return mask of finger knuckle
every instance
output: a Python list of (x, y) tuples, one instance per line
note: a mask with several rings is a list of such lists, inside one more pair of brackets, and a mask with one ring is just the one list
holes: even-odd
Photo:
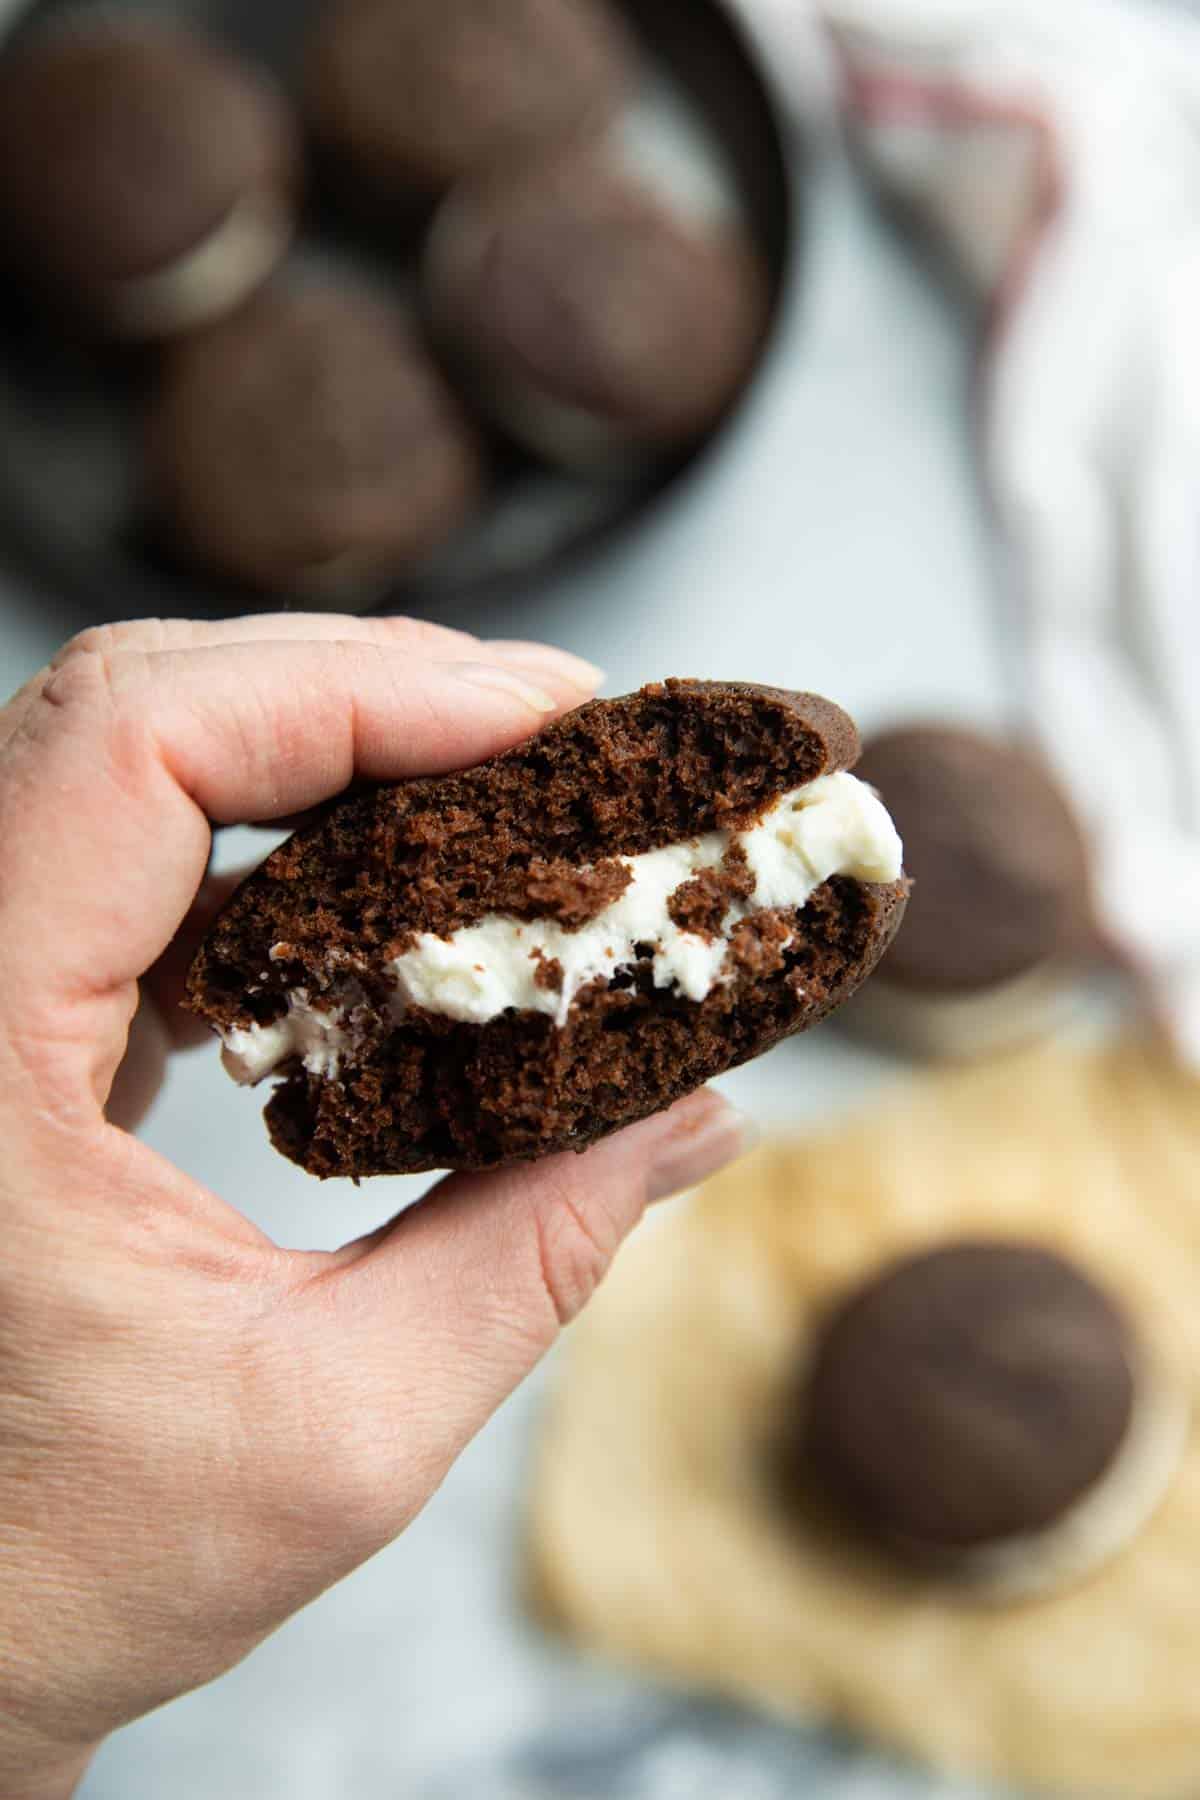
[(68, 791), (81, 793), (90, 785), (98, 795), (103, 784), (113, 783), (116, 796), (141, 803), (145, 774), (153, 755), (154, 711), (147, 693), (146, 658), (139, 653), (104, 653), (72, 656), (48, 672), (22, 712), (4, 746), (7, 773), (13, 778), (4, 784), (5, 803), (22, 806), (38, 784), (31, 775), (24, 783), (18, 778), (23, 756), (27, 773), (41, 763), (41, 791), (44, 795), (53, 757)]
[(35, 738), (45, 734), (81, 736), (95, 742), (106, 766), (133, 780), (144, 763), (151, 729), (150, 708), (145, 704), (146, 658), (139, 652), (107, 652), (69, 658), (47, 676), (27, 728)]
[(112, 712), (114, 692), (110, 668), (100, 659), (87, 658), (65, 663), (47, 675), (26, 718), (27, 734), (36, 740), (52, 732), (59, 733), (65, 727), (69, 730), (86, 721), (93, 721)]
[(49, 666), (51, 671), (60, 670), (80, 658), (93, 657), (106, 658), (114, 654), (120, 647), (122, 627), (111, 624), (105, 624), (88, 628), (72, 636), (53, 657)]
[(129, 651), (161, 648), (168, 633), (168, 622), (159, 618), (138, 621), (102, 624), (90, 627), (72, 636), (53, 658), (49, 666), (54, 671), (81, 658), (99, 658), (103, 663)]
[(52, 710), (76, 710), (82, 706), (93, 707), (99, 703), (111, 704), (115, 701), (120, 681), (119, 661), (123, 660), (119, 651), (98, 645), (91, 650), (71, 651), (70, 646), (51, 665), (41, 689), (40, 700)]
[(565, 1174), (552, 1180), (535, 1205), (533, 1215), (541, 1280), (559, 1327), (572, 1323), (591, 1298), (608, 1270), (621, 1238), (609, 1215), (599, 1206), (589, 1206), (571, 1175)]

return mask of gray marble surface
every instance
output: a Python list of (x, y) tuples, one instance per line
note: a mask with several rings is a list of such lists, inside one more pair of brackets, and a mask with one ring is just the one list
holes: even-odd
[[(594, 566), (490, 616), (455, 620), (487, 632), (553, 638), (605, 665), (612, 693), (670, 673), (762, 679), (831, 693), (869, 725), (916, 710), (991, 718), (1004, 708), (989, 544), (969, 457), (969, 334), (948, 304), (869, 211), (844, 170), (831, 166), (819, 180), (809, 264), (757, 398), (692, 484), (640, 534)], [(84, 1800), (338, 1800), (616, 1800), (766, 1800), (801, 1794), (832, 1800), (964, 1800), (970, 1790), (925, 1782), (858, 1749), (647, 1689), (621, 1672), (593, 1665), (544, 1638), (519, 1616), (514, 1581), (527, 1457), (550, 1366), (500, 1414), (402, 1541), (304, 1613), (228, 1678), (121, 1734), (104, 1749), (83, 1789)], [(152, 1142), (288, 1243), (330, 1246), (394, 1213), (407, 1184), (314, 1185), (269, 1152), (253, 1097), (232, 1090), (209, 1052), (179, 1061), (145, 1130)], [(825, 1117), (891, 1076), (891, 1068), (823, 1031), (728, 1079), (737, 1099), (766, 1123)], [(0, 686), (7, 690), (32, 672), (82, 619), (10, 581), (0, 587)], [(228, 864), (263, 846), (231, 832), (219, 849)]]

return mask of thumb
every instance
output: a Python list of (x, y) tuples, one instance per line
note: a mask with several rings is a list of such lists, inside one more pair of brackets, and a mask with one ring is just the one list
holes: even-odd
[(360, 1500), (371, 1512), (368, 1534), (380, 1545), (396, 1535), (423, 1505), (467, 1443), (552, 1345), (562, 1327), (578, 1314), (599, 1285), (618, 1249), (650, 1204), (703, 1180), (747, 1148), (747, 1121), (715, 1092), (703, 1091), (577, 1155), (568, 1153), (534, 1165), (482, 1175), (453, 1175), (385, 1230), (346, 1248), (313, 1283), (320, 1351), (313, 1361), (338, 1390), (323, 1396), (345, 1423), (353, 1417)]

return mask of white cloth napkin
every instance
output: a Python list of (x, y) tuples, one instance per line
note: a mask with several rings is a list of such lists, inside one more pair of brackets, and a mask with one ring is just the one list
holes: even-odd
[(1088, 821), (1096, 847), (1100, 922), (1116, 953), (1144, 979), (1151, 1004), (1183, 1053), (1200, 1065), (1200, 19), (1160, 4), (1115, 0), (822, 0), (815, 11), (800, 0), (737, 0), (799, 113), (822, 115), (835, 91), (865, 168), (937, 240), (978, 298), (983, 319), (977, 404), (980, 456), (1003, 546), (1019, 702)]

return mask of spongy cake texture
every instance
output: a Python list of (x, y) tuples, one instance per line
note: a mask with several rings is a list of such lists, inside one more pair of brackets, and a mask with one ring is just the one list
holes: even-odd
[(578, 1148), (658, 1109), (823, 1016), (866, 977), (903, 915), (904, 882), (875, 886), (837, 877), (823, 885), (801, 914), (754, 913), (731, 942), (732, 977), (698, 1003), (654, 987), (651, 960), (579, 992), (564, 1023), (538, 1013), (510, 1011), (481, 1026), (412, 1008), (396, 1020), (384, 966), (424, 932), (443, 936), (488, 914), (579, 919), (609, 891), (605, 862), (751, 822), (782, 794), (854, 763), (859, 745), (851, 720), (828, 700), (750, 685), (671, 682), (620, 700), (592, 702), (504, 756), (461, 774), (382, 788), (344, 800), (317, 826), (286, 843), (239, 892), (202, 949), (189, 980), (193, 1007), (220, 1030), (272, 1022), (296, 988), (319, 997), (352, 972), (368, 1024), (363, 1043), (332, 1080), (293, 1065), (266, 1110), (273, 1139), (281, 1151), (318, 1176), (482, 1167)]

